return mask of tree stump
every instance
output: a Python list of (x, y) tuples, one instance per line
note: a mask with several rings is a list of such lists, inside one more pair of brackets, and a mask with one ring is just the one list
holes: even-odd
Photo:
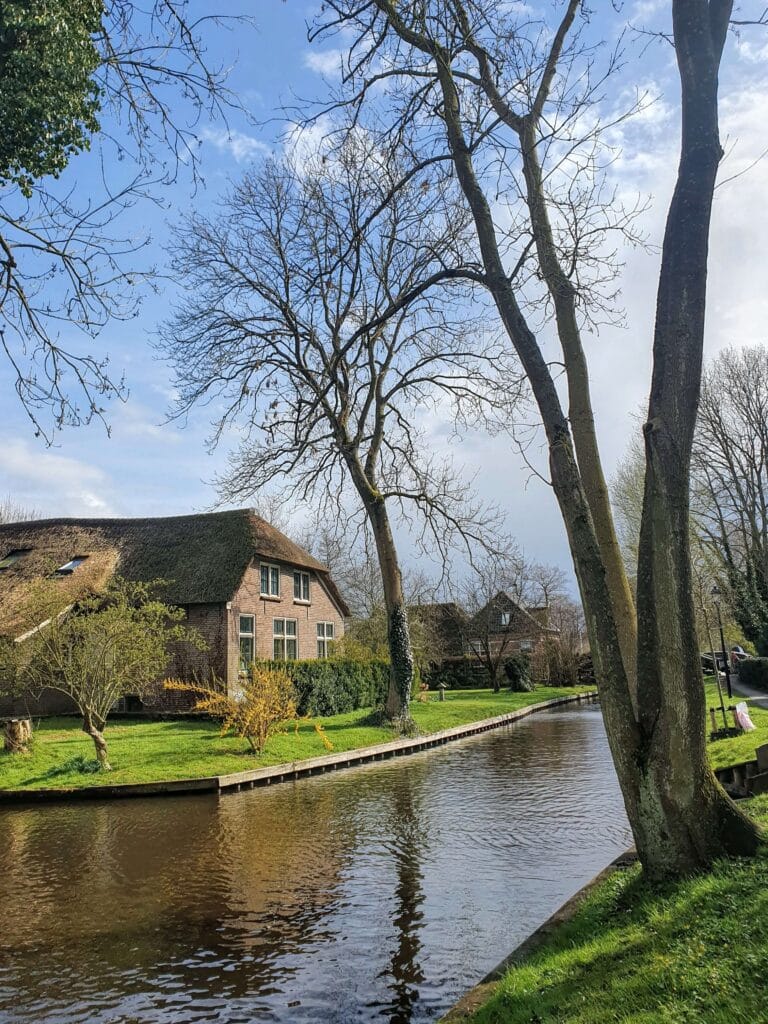
[(4, 725), (4, 751), (11, 753), (27, 753), (27, 746), (32, 734), (32, 726), (31, 719), (27, 718), (14, 718), (5, 720)]

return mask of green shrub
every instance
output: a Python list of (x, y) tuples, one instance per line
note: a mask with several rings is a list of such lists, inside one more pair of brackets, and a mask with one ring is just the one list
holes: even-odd
[(486, 667), (476, 658), (470, 657), (456, 657), (444, 660), (441, 664), (432, 666), (423, 672), (423, 677), (431, 690), (435, 690), (441, 682), (450, 689), (474, 689), (489, 688), (490, 680)]
[(531, 661), (526, 653), (516, 653), (506, 660), (504, 664), (504, 670), (508, 680), (510, 692), (529, 692), (535, 689), (535, 685), (531, 676)]
[(740, 663), (738, 671), (739, 680), (745, 684), (763, 690), (768, 691), (768, 658), (760, 657), (754, 658), (746, 659)]
[(319, 660), (266, 662), (260, 662), (258, 666), (285, 672), (293, 681), (296, 697), (298, 715), (329, 716), (384, 704), (389, 678), (389, 663), (383, 660), (360, 661), (349, 659), (332, 658)]

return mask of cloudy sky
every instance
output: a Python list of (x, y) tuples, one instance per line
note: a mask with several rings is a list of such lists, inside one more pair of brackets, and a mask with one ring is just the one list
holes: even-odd
[[(130, 398), (109, 408), (110, 437), (99, 424), (59, 433), (50, 448), (37, 439), (14, 396), (8, 366), (0, 363), (0, 493), (50, 516), (120, 516), (176, 514), (209, 509), (218, 500), (212, 481), (225, 462), (226, 444), (211, 454), (204, 445), (209, 426), (204, 408), (187, 426), (163, 424), (171, 394), (169, 369), (156, 359), (151, 346), (152, 331), (174, 303), (174, 290), (158, 275), (156, 293), (147, 290), (139, 318), (107, 326), (93, 346), (125, 374)], [(768, 159), (759, 160), (768, 145), (768, 29), (729, 40), (722, 78), (722, 133), (727, 153), (715, 204), (706, 343), (709, 356), (724, 346), (765, 342), (768, 314)], [(220, 124), (201, 125), (201, 164), (205, 182), (193, 196), (188, 179), (164, 190), (161, 207), (149, 204), (132, 210), (129, 231), (151, 231), (153, 242), (148, 255), (163, 269), (162, 240), (180, 212), (191, 206), (210, 209), (227, 183), (276, 144), (276, 128), (268, 120), (273, 109), (295, 96), (317, 96), (323, 88), (322, 74), (334, 74), (335, 57), (328, 45), (308, 46), (305, 25), (313, 6), (299, 0), (260, 0), (251, 4), (259, 26), (253, 33), (218, 33), (211, 41), (214, 55), (234, 65), (231, 83), (263, 128), (236, 117), (227, 132)], [(647, 392), (658, 254), (629, 250), (621, 283), (627, 327), (606, 329), (587, 339), (593, 394), (606, 468), (610, 473), (625, 450)], [(673, 51), (667, 44), (633, 47), (618, 90), (630, 97), (636, 89), (654, 99), (636, 119), (617, 130), (616, 183), (624, 193), (648, 195), (652, 201), (642, 223), (651, 243), (659, 244), (675, 171), (678, 113)], [(457, 462), (475, 473), (478, 494), (504, 509), (509, 530), (533, 558), (566, 566), (570, 563), (560, 517), (548, 487), (528, 470), (508, 439), (472, 434), (456, 444), (444, 422), (428, 423), (428, 436), (438, 450), (449, 448)], [(624, 17), (605, 13), (605, 36), (613, 37), (629, 13), (636, 23), (663, 27), (668, 2), (644, 1), (625, 5)], [(62, 183), (87, 194), (99, 152), (74, 159)], [(127, 171), (108, 153), (115, 182)], [(82, 345), (82, 341), (65, 332), (66, 342)]]

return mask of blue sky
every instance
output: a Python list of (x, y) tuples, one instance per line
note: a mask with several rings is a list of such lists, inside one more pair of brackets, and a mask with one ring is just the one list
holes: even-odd
[[(124, 373), (131, 393), (127, 403), (110, 406), (111, 438), (99, 424), (59, 433), (50, 449), (35, 437), (13, 394), (6, 365), (0, 363), (0, 492), (47, 515), (164, 515), (208, 509), (217, 499), (211, 481), (224, 464), (226, 447), (212, 454), (204, 447), (209, 425), (203, 408), (185, 428), (163, 424), (170, 397), (169, 372), (155, 357), (150, 344), (151, 332), (173, 304), (173, 289), (158, 279), (158, 294), (147, 291), (138, 319), (105, 327), (94, 347)], [(768, 169), (764, 160), (739, 179), (718, 191), (714, 218), (707, 347), (710, 354), (725, 345), (767, 340), (768, 306), (766, 243), (768, 236)], [(314, 6), (292, 0), (262, 0), (250, 6), (258, 22), (255, 31), (219, 32), (211, 39), (212, 54), (235, 66), (229, 83), (260, 122), (280, 104), (296, 96), (317, 96), (323, 88), (318, 70), (333, 64), (328, 45), (308, 48), (304, 25)], [(658, 256), (629, 250), (622, 290), (629, 328), (607, 330), (588, 341), (597, 418), (609, 473), (637, 427), (632, 416), (642, 408), (649, 377), (652, 321)], [(477, 492), (506, 510), (508, 527), (532, 557), (566, 566), (569, 562), (563, 529), (549, 488), (530, 474), (508, 440), (473, 434), (458, 445), (449, 441), (446, 423), (429, 424), (430, 439), (436, 448), (450, 448), (458, 461), (477, 473)], [(653, 201), (643, 223), (652, 242), (659, 243), (676, 161), (676, 94), (671, 49), (653, 47), (632, 57), (624, 78), (627, 90), (636, 85), (658, 98), (637, 121), (626, 126), (617, 142), (623, 149), (615, 170), (618, 187), (648, 193)], [(128, 230), (152, 232), (151, 261), (163, 265), (162, 239), (179, 214), (190, 207), (209, 208), (230, 180), (275, 142), (276, 126), (258, 127), (235, 115), (228, 131), (219, 123), (201, 126), (201, 168), (206, 183), (193, 195), (187, 178), (164, 190), (162, 210), (150, 203), (133, 210)], [(731, 40), (723, 76), (723, 130), (728, 154), (722, 178), (745, 169), (763, 152), (768, 114), (767, 34)], [(88, 193), (94, 182), (95, 153), (74, 159), (61, 184)], [(652, 23), (668, 5), (654, 0), (625, 5), (638, 19)], [(108, 153), (110, 171), (116, 181), (128, 170)]]

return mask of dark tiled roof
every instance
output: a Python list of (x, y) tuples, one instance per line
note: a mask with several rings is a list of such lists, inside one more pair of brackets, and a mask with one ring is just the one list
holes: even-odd
[(54, 519), (0, 525), (0, 559), (13, 549), (30, 549), (30, 553), (0, 573), (0, 628), (6, 622), (19, 591), (75, 556), (88, 556), (84, 563), (59, 583), (70, 601), (101, 589), (113, 571), (132, 580), (166, 580), (162, 598), (172, 604), (221, 603), (232, 599), (251, 560), (260, 557), (316, 571), (346, 614), (347, 608), (323, 564), (249, 509), (184, 516), (134, 519)]

